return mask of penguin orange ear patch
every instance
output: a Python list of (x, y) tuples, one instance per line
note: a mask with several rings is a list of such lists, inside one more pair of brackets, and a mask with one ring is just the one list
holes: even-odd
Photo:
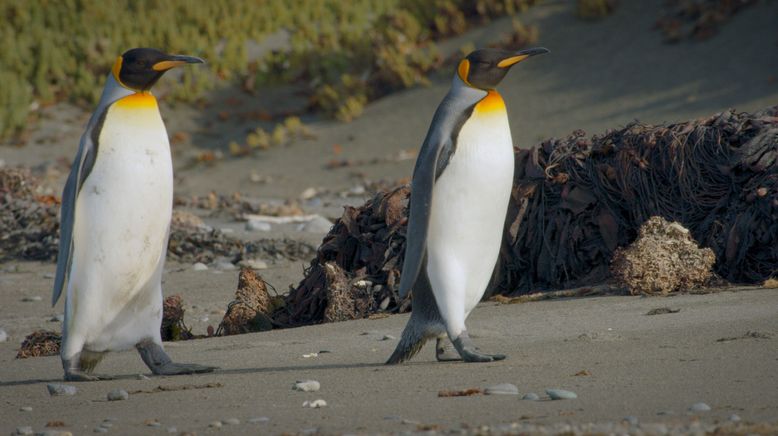
[(468, 59), (463, 59), (459, 64), (457, 71), (459, 76), (461, 80), (468, 84), (469, 84), (468, 77), (470, 67), (470, 63)]

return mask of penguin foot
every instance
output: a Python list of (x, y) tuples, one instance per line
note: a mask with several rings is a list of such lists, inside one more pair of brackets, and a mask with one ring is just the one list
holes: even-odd
[(464, 359), (460, 355), (455, 353), (446, 345), (445, 338), (438, 337), (436, 343), (436, 357), (437, 361), (442, 362), (457, 361), (461, 361)]
[(136, 347), (142, 359), (149, 369), (156, 375), (178, 375), (198, 373), (205, 373), (214, 371), (216, 367), (194, 364), (174, 363), (160, 345), (148, 340), (137, 343)]
[(76, 382), (91, 381), (110, 380), (114, 379), (114, 377), (106, 375), (89, 374), (89, 373), (79, 370), (70, 370), (65, 372), (64, 379), (66, 381)]
[(466, 331), (463, 331), (456, 339), (452, 341), (455, 347), (464, 361), (467, 362), (487, 362), (503, 360), (507, 357), (501, 354), (490, 354), (482, 353), (473, 343)]

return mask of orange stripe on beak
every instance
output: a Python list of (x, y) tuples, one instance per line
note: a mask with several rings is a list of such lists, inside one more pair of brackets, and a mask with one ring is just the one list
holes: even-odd
[(168, 60), (162, 61), (157, 63), (152, 66), (152, 69), (156, 71), (165, 71), (175, 67), (180, 66), (187, 63), (184, 61), (173, 61)]
[(525, 59), (530, 56), (525, 54), (526, 55), (522, 55), (514, 56), (504, 59), (497, 64), (498, 68), (506, 68), (511, 66)]

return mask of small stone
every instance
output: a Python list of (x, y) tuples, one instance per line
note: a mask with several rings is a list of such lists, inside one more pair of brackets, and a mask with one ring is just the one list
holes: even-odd
[(77, 394), (77, 388), (74, 386), (61, 384), (51, 383), (47, 384), (47, 388), (51, 396), (71, 396)]
[(270, 421), (270, 418), (262, 416), (263, 417), (254, 417), (249, 419), (248, 422), (254, 424), (262, 423), (266, 423)]
[(243, 267), (247, 267), (255, 270), (266, 269), (268, 268), (268, 264), (264, 261), (259, 259), (245, 259), (238, 264)]
[(109, 431), (108, 428), (102, 427), (101, 426), (99, 427), (94, 428), (93, 432), (96, 433), (106, 433)]
[(318, 353), (314, 352), (315, 353), (311, 353), (303, 354), (302, 356), (303, 358), (307, 358), (318, 357)]
[(214, 421), (209, 424), (210, 429), (211, 428), (221, 428), (222, 426), (222, 422), (220, 421)]
[(64, 320), (64, 314), (57, 314), (50, 319), (51, 322), (63, 322)]
[(523, 400), (532, 401), (539, 401), (540, 399), (539, 395), (533, 392), (525, 394), (522, 398)]
[(178, 431), (176, 427), (172, 426), (173, 427), (169, 427), (166, 429), (167, 433), (173, 434), (178, 433)]
[(147, 376), (143, 374), (138, 374), (136, 377), (137, 380), (149, 380), (151, 379)]
[(34, 409), (32, 407), (28, 406), (23, 406), (22, 408), (21, 406), (19, 410), (25, 412), (30, 412)]
[(272, 227), (270, 223), (264, 221), (254, 220), (248, 220), (245, 225), (245, 229), (248, 231), (258, 231), (267, 232), (272, 230)]
[(229, 418), (223, 421), (223, 424), (228, 425), (238, 425), (240, 424), (240, 420), (236, 418)]
[(365, 194), (366, 190), (366, 188), (362, 185), (356, 185), (349, 189), (349, 193), (353, 195), (360, 195)]
[(303, 407), (312, 408), (319, 408), (326, 407), (327, 405), (326, 401), (322, 399), (315, 399), (317, 400), (310, 401), (306, 401), (303, 403)]
[(367, 280), (359, 280), (354, 283), (355, 287), (362, 289), (365, 289), (369, 288), (372, 284), (372, 282)]
[(224, 260), (219, 260), (221, 261), (217, 261), (212, 264), (217, 270), (226, 271), (235, 270), (236, 266), (232, 263), (228, 261)]
[(5, 330), (0, 328), (0, 343), (4, 342), (8, 340), (8, 336)]
[(38, 296), (28, 296), (28, 297), (21, 298), (23, 302), (37, 302), (42, 301), (42, 297)]
[(44, 431), (36, 433), (37, 436), (72, 436), (72, 432), (68, 431), (56, 430), (44, 430)]
[(16, 435), (33, 435), (34, 433), (32, 427), (28, 426), (21, 426), (16, 428)]
[(53, 279), (55, 278), (55, 274), (51, 273), (45, 273), (41, 276), (45, 279)]
[(703, 402), (699, 402), (694, 404), (688, 409), (692, 412), (706, 412), (711, 410), (710, 406)]
[(630, 415), (631, 416), (627, 416), (622, 420), (633, 426), (637, 426), (639, 423), (639, 421), (637, 417)]
[(484, 392), (487, 395), (517, 395), (519, 394), (517, 386), (509, 383), (503, 383), (488, 387), (487, 387)]
[(116, 389), (111, 391), (107, 394), (107, 400), (110, 401), (117, 401), (126, 400), (130, 397), (127, 391), (123, 389)]
[(741, 419), (738, 414), (733, 414), (729, 416), (728, 419), (731, 422), (740, 422), (741, 420)]
[(392, 340), (397, 339), (393, 336), (388, 334), (386, 334), (382, 336), (381, 341)]
[(312, 233), (320, 233), (325, 234), (329, 232), (333, 226), (333, 223), (325, 217), (317, 215), (310, 220), (302, 224), (299, 228), (299, 230)]
[(154, 419), (148, 419), (143, 423), (147, 426), (152, 427), (157, 427), (155, 428), (161, 427), (161, 423), (158, 420)]
[(199, 262), (198, 262), (194, 264), (193, 263), (192, 269), (195, 271), (203, 271), (208, 270), (208, 266), (203, 263)]
[[(383, 311), (387, 309), (391, 301), (390, 297), (385, 297), (382, 301), (379, 306), (379, 309)], [(374, 289), (374, 290), (377, 294), (380, 290), (381, 289), (375, 289), (380, 287), (380, 285), (377, 285)]]
[(300, 198), (304, 200), (308, 200), (316, 196), (317, 195), (317, 191), (316, 189), (312, 187), (308, 187), (300, 194)]
[(560, 389), (546, 389), (546, 393), (552, 400), (573, 399), (577, 399), (577, 394), (571, 391)]
[(320, 383), (315, 380), (304, 380), (302, 381), (297, 381), (293, 386), (293, 390), (305, 392), (315, 392), (320, 390)]
[(105, 421), (101, 423), (100, 426), (105, 428), (109, 428), (113, 427), (113, 423), (109, 421)]

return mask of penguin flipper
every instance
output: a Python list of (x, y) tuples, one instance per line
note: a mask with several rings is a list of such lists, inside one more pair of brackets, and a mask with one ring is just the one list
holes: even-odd
[(80, 145), (64, 188), (61, 201), (60, 224), (60, 234), (56, 273), (52, 296), (52, 307), (56, 304), (60, 297), (71, 266), (73, 245), (72, 237), (75, 218), (76, 201), (82, 184), (92, 169), (97, 155), (97, 142), (101, 128), (107, 112), (107, 107), (98, 115), (91, 118), (84, 133), (81, 138)]

